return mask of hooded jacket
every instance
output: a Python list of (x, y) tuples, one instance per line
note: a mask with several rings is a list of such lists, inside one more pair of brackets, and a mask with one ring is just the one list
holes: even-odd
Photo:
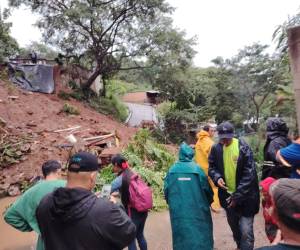
[(211, 148), (214, 143), (212, 139), (210, 137), (208, 132), (204, 130), (201, 130), (197, 135), (198, 140), (195, 147), (195, 159), (198, 165), (199, 164), (200, 165), (206, 174), (207, 176), (208, 172), (208, 158)]
[[(234, 208), (237, 212), (246, 217), (252, 216), (259, 212), (259, 192), (258, 179), (256, 170), (256, 166), (253, 158), (253, 154), (248, 144), (243, 140), (239, 138), (239, 155), (237, 163), (236, 174), (236, 191), (232, 194), (232, 198), (236, 203), (238, 205)], [(223, 145), (217, 142), (212, 148), (209, 158), (209, 175), (217, 187), (218, 179), (222, 178), (225, 180), (224, 172), (223, 151)], [(219, 187), (218, 191), (220, 202), (222, 207), (226, 209), (227, 205), (226, 199), (231, 195), (225, 190)]]
[(38, 207), (36, 213), (37, 218), (42, 237), (44, 241), (46, 250), (108, 250), (121, 249), (127, 246), (135, 237), (135, 227), (125, 212), (116, 205), (102, 198), (97, 198), (91, 191), (81, 188), (60, 188), (43, 198)]
[(169, 170), (164, 183), (164, 192), (166, 200), (169, 206), (172, 230), (173, 250), (192, 249), (213, 250), (213, 241), (212, 220), (210, 210), (210, 205), (213, 200), (213, 193), (204, 172), (193, 160), (194, 154), (194, 150), (186, 144), (184, 143), (180, 145), (179, 160)]
[(268, 177), (272, 177), (276, 179), (281, 178), (286, 178), (290, 177), (291, 169), (283, 166), (284, 165), (276, 160), (276, 155), (277, 151), (291, 144), (289, 137), (288, 139), (288, 134), (289, 128), (288, 130), (286, 123), (282, 119), (278, 118), (269, 118), (267, 121), (267, 139), (264, 148), (264, 163), (262, 171), (262, 180)]

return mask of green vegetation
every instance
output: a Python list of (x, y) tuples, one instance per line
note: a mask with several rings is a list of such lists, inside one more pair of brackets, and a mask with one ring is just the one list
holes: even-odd
[(5, 22), (8, 16), (9, 12), (6, 10), (2, 13), (0, 8), (0, 63), (2, 63), (9, 57), (14, 55), (18, 52), (19, 48), (17, 43), (15, 39), (10, 36), (10, 33), (11, 23)]
[(31, 138), (27, 136), (20, 136), (12, 135), (7, 133), (1, 134), (1, 129), (0, 132), (0, 169), (4, 168), (21, 161), (23, 156), (26, 154), (30, 152), (30, 146)]
[(121, 97), (127, 93), (134, 92), (146, 91), (152, 88), (146, 84), (135, 83), (127, 82), (122, 80), (114, 79), (113, 79), (109, 81), (107, 85), (107, 96), (109, 96), (113, 95)]
[(95, 93), (90, 90), (85, 90), (78, 88), (76, 84), (72, 81), (68, 83), (73, 90), (69, 93), (62, 91), (58, 92), (58, 97), (64, 100), (70, 100), (71, 97), (79, 101), (87, 103), (87, 104), (98, 112), (106, 115), (110, 115), (119, 121), (125, 121), (128, 115), (128, 110), (126, 106), (122, 102), (119, 95), (127, 92), (125, 91), (129, 91), (135, 87), (135, 85), (129, 84), (130, 88), (127, 88), (127, 84), (123, 82), (120, 82), (120, 87), (118, 87), (118, 81), (113, 81), (112, 84), (108, 84), (108, 89), (106, 97), (97, 96)]
[(79, 115), (80, 113), (80, 111), (75, 107), (67, 103), (65, 103), (62, 108), (61, 111), (62, 112), (63, 112), (69, 115)]
[[(154, 206), (153, 210), (161, 210), (167, 207), (163, 194), (163, 179), (166, 173), (169, 168), (175, 161), (175, 157), (167, 151), (167, 149), (162, 145), (156, 142), (151, 135), (151, 133), (146, 129), (141, 129), (135, 136), (132, 141), (124, 151), (123, 154), (128, 160), (130, 165), (135, 172), (139, 173), (144, 180), (150, 185), (153, 191)], [(98, 177), (97, 182), (96, 190), (99, 192), (104, 184), (111, 183), (115, 176), (113, 175), (111, 167), (107, 167), (103, 169)]]
[[(173, 26), (172, 20), (169, 16), (173, 12), (173, 8), (164, 0), (146, 0), (148, 1), (134, 0), (130, 1), (124, 0), (113, 0), (108, 2), (75, 0), (66, 1), (62, 5), (60, 1), (34, 1), (20, 0), (22, 1), (9, 0), (10, 7), (15, 8), (24, 5), (34, 13), (38, 14), (39, 18), (36, 25), (41, 29), (45, 41), (49, 44), (58, 47), (65, 58), (69, 58), (85, 67), (87, 69), (93, 71), (83, 85), (83, 89), (88, 89), (97, 77), (101, 76), (104, 84), (120, 71), (149, 68), (160, 65), (169, 69), (173, 65), (190, 63), (185, 59), (191, 57), (194, 52), (191, 48), (193, 41), (185, 38), (185, 33), (180, 31)], [(153, 78), (154, 76), (150, 70), (149, 75)], [(106, 87), (104, 90), (101, 94), (105, 96)], [(150, 63), (144, 63), (147, 59)], [(64, 36), (60, 35), (64, 32)]]

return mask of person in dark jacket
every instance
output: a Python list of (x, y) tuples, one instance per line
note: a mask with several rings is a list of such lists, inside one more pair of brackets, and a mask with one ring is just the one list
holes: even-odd
[(128, 245), (135, 237), (135, 226), (125, 212), (119, 206), (108, 200), (103, 198), (99, 198), (91, 192), (95, 185), (96, 177), (99, 166), (96, 156), (86, 152), (81, 152), (73, 155), (70, 159), (68, 169), (67, 186), (64, 188), (60, 188), (43, 198), (38, 207), (36, 213), (37, 218), (42, 237), (44, 241), (46, 250), (65, 250), (69, 249), (76, 250), (109, 250), (122, 249)]
[(291, 140), (288, 137), (288, 133), (289, 129), (288, 129), (287, 125), (283, 119), (276, 117), (272, 117), (267, 120), (266, 128), (267, 132), (266, 131), (267, 139), (264, 148), (264, 163), (262, 173), (262, 180), (268, 177), (271, 177), (277, 179), (282, 178), (286, 178), (290, 177), (291, 173), (291, 169), (286, 167), (281, 163), (276, 158), (277, 151), (291, 144)]
[[(267, 119), (266, 126), (266, 131), (267, 139), (264, 148), (264, 161), (262, 171), (262, 181), (270, 177), (276, 179), (289, 177), (292, 171), (278, 160), (276, 156), (281, 148), (288, 146), (291, 142), (287, 135), (289, 130), (284, 120), (280, 118), (276, 117), (272, 117)], [(269, 239), (276, 238), (278, 230), (278, 226), (270, 221), (265, 220), (265, 231), (266, 235)], [(265, 204), (266, 203), (262, 202), (263, 209), (265, 209)]]
[(219, 187), (218, 194), (220, 200), (221, 206), (225, 209), (228, 223), (233, 233), (233, 237), (237, 245), (237, 248), (243, 250), (252, 250), (254, 246), (254, 237), (253, 228), (254, 216), (259, 212), (259, 189), (255, 163), (253, 158), (253, 154), (250, 148), (244, 140), (234, 138), (234, 128), (232, 124), (228, 122), (222, 122), (217, 128), (219, 139), (219, 143), (213, 145), (209, 158), (209, 175), (215, 184), (215, 185)]

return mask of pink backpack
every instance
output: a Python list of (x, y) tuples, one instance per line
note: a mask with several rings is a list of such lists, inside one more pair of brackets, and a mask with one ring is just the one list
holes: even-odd
[(139, 175), (135, 174), (133, 174), (130, 179), (129, 191), (130, 195), (129, 206), (135, 209), (140, 212), (145, 212), (152, 208), (153, 204), (152, 195), (152, 191), (150, 187), (143, 181)]

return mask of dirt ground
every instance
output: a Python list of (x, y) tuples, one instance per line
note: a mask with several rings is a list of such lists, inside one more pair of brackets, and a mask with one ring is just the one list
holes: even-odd
[[(150, 213), (146, 223), (145, 231), (145, 235), (148, 242), (149, 250), (172, 250), (172, 240), (170, 223), (168, 210), (163, 212), (156, 212)], [(16, 230), (3, 221), (3, 216), (0, 216), (0, 231), (1, 233), (0, 250), (32, 250), (36, 241), (36, 235), (33, 233), (23, 233)], [(227, 223), (225, 213), (223, 212), (219, 214), (213, 214), (214, 232), (215, 250), (235, 250), (235, 245), (232, 238), (231, 232)], [(263, 219), (261, 214), (258, 214), (255, 218), (255, 246), (258, 247), (263, 246), (268, 244), (263, 229)], [(16, 199), (8, 197), (6, 198), (0, 199), (0, 214), (2, 214), (6, 206), (7, 206)]]
[(123, 101), (125, 102), (134, 103), (138, 103), (142, 104), (146, 102), (147, 102), (147, 97), (145, 92), (134, 92), (136, 93), (131, 93), (125, 94), (122, 98)]
[[(0, 170), (0, 189), (6, 189), (8, 184), (14, 183), (23, 179), (30, 179), (39, 173), (41, 164), (46, 160), (51, 159), (56, 159), (65, 162), (69, 154), (68, 150), (55, 147), (55, 145), (63, 144), (68, 142), (65, 137), (68, 135), (68, 132), (55, 133), (54, 131), (58, 129), (63, 129), (76, 126), (81, 126), (78, 133), (74, 136), (79, 137), (87, 137), (99, 135), (99, 134), (116, 132), (120, 140), (121, 147), (128, 143), (133, 134), (135, 134), (136, 129), (128, 127), (118, 122), (107, 116), (98, 113), (82, 103), (75, 100), (66, 101), (59, 98), (54, 93), (53, 95), (37, 93), (26, 92), (17, 88), (13, 84), (0, 81), (0, 117), (6, 121), (6, 130), (13, 134), (25, 134), (32, 137), (31, 152), (19, 163), (9, 167)], [(69, 103), (80, 111), (80, 115), (68, 115), (60, 111), (65, 103)], [(11, 96), (16, 96), (16, 98), (11, 98)]]

